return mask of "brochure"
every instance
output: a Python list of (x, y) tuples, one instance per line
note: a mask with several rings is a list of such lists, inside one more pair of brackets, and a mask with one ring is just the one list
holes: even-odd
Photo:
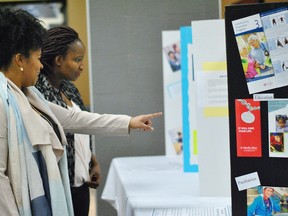
[(287, 54), (288, 48), (288, 26), (287, 22), (288, 18), (288, 12), (287, 7), (282, 7), (284, 8), (279, 8), (271, 11), (265, 12), (260, 14), (263, 27), (266, 36), (268, 47), (269, 52), (271, 57), (272, 63), (274, 69), (277, 86), (278, 87), (286, 86), (288, 83), (288, 52)]
[(236, 99), (235, 102), (236, 126), (236, 133), (237, 153), (237, 157), (262, 157), (261, 136), (261, 130), (260, 107), (260, 101), (255, 101), (252, 99)]
[(243, 75), (246, 79), (248, 90), (250, 94), (281, 87), (288, 85), (288, 56), (287, 52), (288, 46), (288, 26), (286, 21), (288, 18), (288, 12), (287, 7), (283, 7), (277, 9), (253, 15), (232, 21), (233, 28), (240, 56), (241, 63), (243, 68)]
[(268, 115), (269, 131), (268, 135), (269, 143), (269, 156), (272, 157), (288, 157), (288, 103), (288, 99), (286, 99), (280, 100), (282, 99), (278, 100), (268, 101)]

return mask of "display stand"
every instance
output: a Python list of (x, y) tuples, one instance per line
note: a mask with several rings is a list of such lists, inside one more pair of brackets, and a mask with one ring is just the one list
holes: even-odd
[[(258, 118), (259, 122), (258, 128), (260, 132), (258, 137), (250, 137), (260, 143), (257, 149), (258, 151), (249, 155), (248, 151), (241, 156), (239, 145), (239, 129), (237, 123), (237, 115), (239, 115), (237, 101), (237, 99), (245, 99), (238, 102), (238, 104), (245, 106), (246, 101), (255, 102), (255, 93), (250, 94), (247, 85), (247, 81), (244, 75), (234, 31), (232, 21), (267, 11), (276, 9), (288, 5), (288, 3), (280, 3), (253, 4), (241, 5), (227, 6), (225, 10), (226, 46), (227, 52), (228, 86), (229, 110), (230, 149), (231, 167), (231, 177), (232, 215), (247, 215), (247, 191), (244, 186), (244, 190), (239, 187), (239, 182), (237, 182), (237, 178), (248, 175), (252, 175), (251, 181), (256, 184), (259, 179), (259, 185), (266, 185), (276, 187), (288, 187), (288, 177), (286, 164), (287, 162), (287, 157), (271, 157), (269, 145), (269, 141), (268, 100), (261, 100), (257, 102), (255, 107), (260, 106), (260, 109), (255, 109), (259, 114)], [(272, 95), (275, 99), (288, 98), (288, 85), (258, 92), (256, 93), (263, 99), (264, 95), (268, 97)], [(243, 142), (250, 140), (248, 135)]]

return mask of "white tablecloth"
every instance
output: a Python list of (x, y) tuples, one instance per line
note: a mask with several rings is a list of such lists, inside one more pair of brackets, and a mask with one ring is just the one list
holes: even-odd
[[(116, 158), (112, 160), (103, 192), (101, 198), (111, 204), (117, 211), (119, 216), (128, 216), (145, 215), (140, 213), (146, 212), (146, 215), (154, 208), (171, 208), (192, 207), (202, 202), (199, 198), (199, 188), (198, 173), (184, 173), (181, 159), (179, 157), (157, 156), (146, 156), (144, 157), (132, 157)], [(218, 199), (213, 199), (213, 202)]]

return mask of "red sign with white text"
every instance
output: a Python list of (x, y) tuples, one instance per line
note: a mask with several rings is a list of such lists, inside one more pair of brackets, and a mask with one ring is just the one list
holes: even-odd
[(262, 157), (261, 134), (260, 108), (260, 101), (255, 101), (252, 99), (236, 99), (235, 102), (236, 124), (236, 132), (237, 154), (238, 157)]

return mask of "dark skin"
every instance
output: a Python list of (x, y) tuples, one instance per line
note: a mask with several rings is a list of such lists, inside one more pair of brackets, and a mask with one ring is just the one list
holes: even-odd
[[(53, 76), (48, 77), (48, 80), (51, 85), (58, 89), (60, 89), (61, 82), (64, 80), (72, 81), (76, 81), (83, 71), (84, 67), (83, 63), (83, 59), (85, 54), (85, 48), (82, 42), (78, 40), (69, 45), (70, 48), (64, 57), (60, 55), (55, 57), (54, 63), (52, 67), (54, 72)], [(144, 131), (153, 131), (152, 123), (151, 119), (162, 115), (162, 111), (158, 113), (137, 116), (132, 118), (129, 124), (129, 128), (134, 129), (140, 129)], [(86, 182), (90, 188), (97, 188), (99, 185), (101, 180), (100, 167), (96, 159), (95, 155), (92, 154), (91, 161), (90, 177), (90, 181)], [(66, 96), (64, 93), (60, 93), (64, 101), (68, 106), (72, 106), (72, 102)]]
[[(65, 80), (72, 81), (76, 81), (77, 79), (83, 71), (84, 67), (83, 66), (83, 60), (85, 52), (85, 48), (81, 41), (76, 40), (70, 47), (72, 47), (68, 51), (65, 56), (59, 55), (55, 57), (53, 68), (54, 73), (53, 76), (47, 77), (50, 84), (59, 90), (61, 83)], [(89, 171), (90, 180), (85, 183), (90, 187), (95, 189), (99, 186), (101, 179), (100, 166), (97, 162), (96, 157), (93, 153), (91, 159), (91, 167)], [(62, 98), (66, 105), (70, 107), (72, 106), (72, 102), (62, 91), (61, 94)]]
[(91, 160), (91, 168), (89, 172), (90, 176), (90, 178), (91, 180), (86, 182), (86, 183), (90, 188), (94, 188), (95, 189), (99, 186), (101, 178), (100, 172), (101, 173), (99, 164), (97, 163), (96, 156), (93, 154), (92, 153)]

